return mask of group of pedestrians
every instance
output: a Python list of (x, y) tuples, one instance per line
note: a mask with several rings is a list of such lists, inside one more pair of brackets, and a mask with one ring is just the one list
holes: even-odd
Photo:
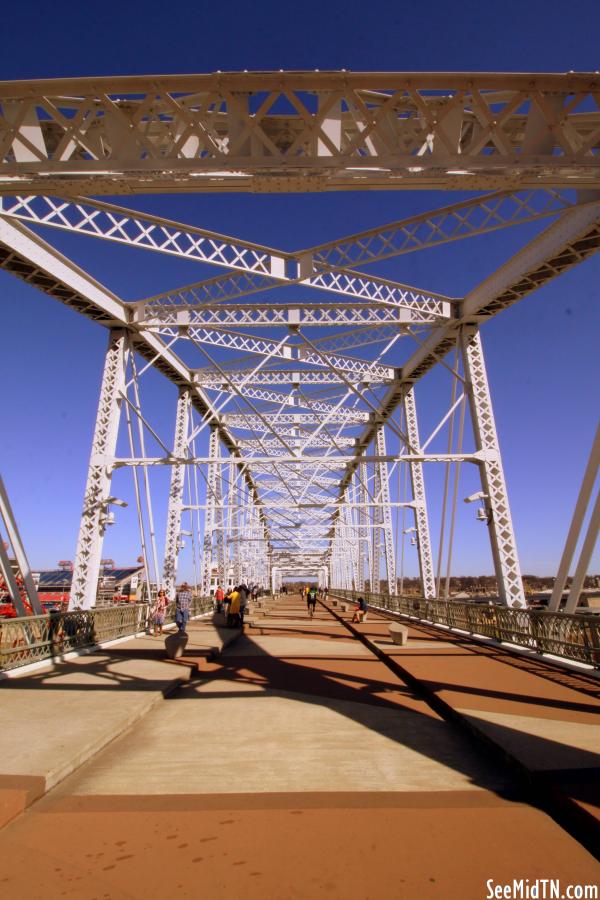
[[(188, 621), (189, 621), (192, 602), (192, 592), (188, 583), (184, 582), (176, 593), (175, 602), (176, 600), (175, 621), (179, 632), (185, 632)], [(166, 612), (169, 602), (165, 589), (160, 589), (152, 609), (153, 636), (162, 635), (165, 622)]]
[(242, 582), (239, 586), (230, 588), (226, 593), (221, 585), (217, 585), (214, 596), (216, 613), (225, 613), (227, 618), (227, 627), (243, 627), (245, 613), (250, 599), (255, 600), (261, 595), (262, 589), (257, 583), (249, 586)]
[[(215, 610), (226, 614), (228, 627), (243, 627), (244, 617), (250, 599), (256, 600), (262, 593), (262, 589), (258, 584), (250, 585), (243, 583), (235, 587), (230, 588), (226, 593), (221, 585), (217, 586), (214, 597), (215, 603)], [(190, 616), (192, 601), (192, 591), (188, 583), (184, 582), (176, 592), (175, 601), (175, 622), (180, 633), (185, 633)], [(160, 589), (152, 609), (152, 632), (154, 636), (162, 635), (169, 600), (164, 589)]]
[[(227, 627), (243, 627), (245, 614), (250, 599), (255, 600), (262, 594), (262, 588), (257, 584), (249, 585), (243, 583), (226, 591), (218, 584), (214, 593), (215, 611), (226, 615)], [(183, 582), (176, 594), (175, 621), (179, 632), (184, 633), (189, 620), (192, 601), (192, 592), (188, 582)], [(162, 635), (165, 621), (166, 611), (169, 601), (165, 591), (160, 589), (153, 610), (153, 635)], [(314, 585), (304, 585), (301, 589), (301, 597), (306, 600), (309, 618), (314, 618), (317, 599), (327, 600), (328, 588)]]

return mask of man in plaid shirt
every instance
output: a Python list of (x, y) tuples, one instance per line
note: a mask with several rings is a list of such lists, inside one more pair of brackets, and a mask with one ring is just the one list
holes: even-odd
[(176, 595), (176, 623), (180, 633), (186, 632), (186, 626), (189, 619), (192, 600), (192, 594), (188, 583), (184, 581)]

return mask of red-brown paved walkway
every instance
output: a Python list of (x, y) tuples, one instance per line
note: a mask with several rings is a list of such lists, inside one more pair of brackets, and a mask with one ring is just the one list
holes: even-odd
[[(352, 612), (342, 612), (338, 605), (334, 613), (376, 649), (394, 662), (400, 672), (429, 696), (439, 700), (448, 711), (462, 719), (474, 732), (491, 741), (559, 800), (567, 809), (569, 805), (600, 821), (600, 683), (591, 676), (557, 668), (541, 660), (531, 660), (492, 646), (484, 646), (431, 626), (410, 624), (408, 646), (400, 647), (391, 642), (389, 634), (390, 619), (370, 611), (366, 624), (351, 625)], [(582, 827), (594, 828), (594, 822), (582, 820)]]
[[(279, 900), (326, 897), (353, 900), (456, 898), (479, 900), (487, 895), (487, 879), (503, 885), (514, 878), (559, 877), (566, 883), (593, 883), (600, 869), (594, 859), (547, 815), (529, 804), (513, 780), (454, 726), (446, 722), (323, 608), (311, 623), (296, 597), (280, 601), (216, 662), (198, 658), (198, 676), (152, 708), (143, 719), (0, 832), (0, 893), (10, 899), (120, 900), (191, 897)], [(383, 641), (382, 623), (368, 623), (375, 640)], [(439, 656), (439, 678), (445, 681), (444, 663)]]

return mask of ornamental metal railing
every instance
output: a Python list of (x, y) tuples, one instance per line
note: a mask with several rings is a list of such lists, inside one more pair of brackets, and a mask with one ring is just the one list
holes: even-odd
[(542, 654), (548, 654), (600, 668), (600, 617), (562, 613), (556, 613), (534, 609), (516, 609), (501, 605), (472, 603), (458, 600), (440, 601), (414, 597), (331, 589), (330, 595), (355, 601), (360, 595), (372, 606), (400, 616), (415, 619), (422, 622), (454, 628), (474, 636), (483, 636), (499, 643), (509, 643)]
[[(148, 603), (126, 603), (109, 607), (65, 612), (59, 611), (40, 616), (29, 616), (21, 618), (0, 618), (0, 671), (10, 670), (44, 660), (59, 658), (70, 652), (93, 647), (110, 641), (144, 632), (151, 624), (152, 608)], [(190, 609), (190, 617), (197, 617), (213, 609), (212, 598), (194, 597)], [(175, 603), (171, 602), (167, 608), (165, 618), (167, 624), (175, 621)]]

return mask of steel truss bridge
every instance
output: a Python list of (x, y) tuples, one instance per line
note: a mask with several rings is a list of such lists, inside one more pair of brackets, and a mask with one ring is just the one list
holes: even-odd
[[(459, 475), (468, 466), (479, 475), (478, 516), (488, 529), (500, 600), (513, 607), (526, 605), (480, 332), (482, 324), (595, 253), (600, 248), (600, 75), (289, 72), (13, 82), (0, 83), (0, 266), (108, 329), (108, 341), (75, 561), (70, 604), (87, 609), (95, 604), (104, 534), (114, 515), (113, 474), (131, 468), (145, 564), (173, 595), (183, 534), (192, 533), (202, 548), (199, 582), (205, 595), (212, 582), (245, 579), (277, 588), (288, 574), (311, 576), (342, 590), (397, 590), (399, 546), (410, 534), (417, 551), (424, 598), (447, 597), (442, 548), (450, 571)], [(102, 195), (180, 192), (305, 192), (365, 190), (448, 189), (477, 192), (466, 200), (314, 246), (284, 251), (101, 201)], [(40, 237), (59, 230), (216, 267), (215, 275), (128, 303)], [(528, 223), (539, 223), (539, 234), (464, 296), (450, 296), (388, 278), (386, 260)], [(143, 376), (154, 368), (177, 386), (174, 433), (165, 438), (154, 427), (140, 397)], [(595, 445), (559, 571), (552, 604), (558, 606), (591, 495), (600, 449)], [(419, 427), (416, 385), (435, 367), (448, 378), (436, 427), (425, 435)], [(150, 483), (153, 468), (166, 466), (171, 470), (164, 550), (156, 546)], [(440, 547), (434, 561), (424, 472), (431, 463), (444, 467)], [(598, 525), (597, 502), (575, 578), (580, 589)], [(125, 438), (129, 452), (116, 453)]]

